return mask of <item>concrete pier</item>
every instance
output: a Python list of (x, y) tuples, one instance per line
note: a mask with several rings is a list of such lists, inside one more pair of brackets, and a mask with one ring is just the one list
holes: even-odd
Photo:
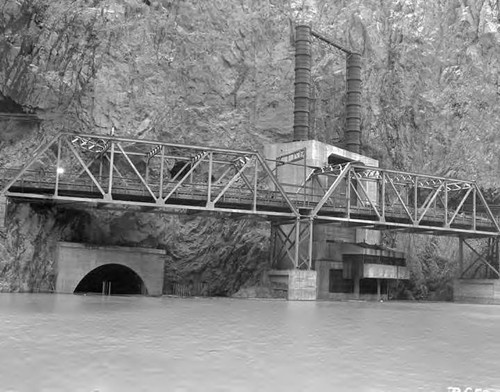
[(500, 304), (500, 279), (455, 279), (453, 286), (453, 300), (456, 302), (474, 303), (483, 304)]
[(306, 301), (313, 301), (317, 299), (317, 285), (316, 283), (317, 275), (316, 271), (307, 270), (288, 269), (290, 270), (272, 270), (268, 272), (268, 276), (271, 286), (275, 290), (285, 292), (287, 300)]

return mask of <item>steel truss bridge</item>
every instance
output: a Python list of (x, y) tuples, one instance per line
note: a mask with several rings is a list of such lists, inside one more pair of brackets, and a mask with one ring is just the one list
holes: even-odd
[[(284, 257), (292, 260), (296, 268), (312, 268), (313, 224), (332, 224), (376, 230), (394, 230), (425, 234), (457, 236), (478, 255), (474, 265), (479, 260), (498, 276), (498, 242), (500, 226), (476, 182), (371, 167), (352, 162), (321, 167), (307, 167), (303, 150), (270, 161), (265, 159), (257, 152), (213, 147), (196, 146), (121, 137), (66, 133), (60, 133), (46, 144), (39, 147), (22, 167), (0, 167), (0, 194), (14, 201), (73, 204), (103, 208), (127, 208), (151, 212), (223, 213), (233, 217), (258, 217), (272, 222), (274, 235), (279, 236), (272, 253), (273, 263)], [(277, 172), (289, 165), (296, 166), (303, 175), (301, 184), (288, 184), (278, 180)], [(489, 240), (488, 254), (479, 253), (466, 239), (481, 238)]]

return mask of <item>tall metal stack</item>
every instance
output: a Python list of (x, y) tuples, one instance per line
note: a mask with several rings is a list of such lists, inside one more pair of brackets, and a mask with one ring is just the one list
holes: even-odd
[(294, 107), (294, 124), (293, 141), (303, 141), (309, 139), (309, 121), (310, 109), (309, 105), (310, 101), (311, 77), (311, 28), (307, 25), (296, 25), (295, 47), (295, 84)]
[(346, 149), (352, 152), (360, 153), (361, 135), (361, 56), (357, 53), (350, 53), (347, 55), (346, 64), (347, 93), (346, 100)]

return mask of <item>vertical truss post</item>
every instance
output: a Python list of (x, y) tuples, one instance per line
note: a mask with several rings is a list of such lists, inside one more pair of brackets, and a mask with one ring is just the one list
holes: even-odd
[(414, 189), (414, 224), (417, 222), (418, 218), (418, 204), (417, 200), (418, 196), (418, 176), (415, 176)]
[(477, 198), (476, 189), (474, 186), (473, 193), (473, 217), (472, 215), (473, 223), (473, 229), (475, 232), (476, 228), (476, 223), (477, 225), (476, 218), (476, 202)]
[(164, 154), (165, 146), (161, 146), (161, 154), (160, 169), (159, 188), (159, 195), (157, 201), (159, 204), (163, 203), (163, 191), (164, 171)]
[(300, 218), (298, 217), (296, 218), (295, 227), (295, 246), (294, 263), (294, 267), (297, 269), (300, 263), (299, 257), (300, 243)]
[(303, 196), (304, 208), (307, 200), (307, 191), (306, 187), (307, 179), (307, 148), (304, 148), (303, 166), (304, 184), (303, 192)]
[(382, 193), (380, 202), (381, 204), (382, 212), (381, 210), (381, 215), (385, 222), (385, 213), (386, 205), (385, 201), (386, 197), (385, 198), (386, 188), (386, 184), (385, 173), (383, 170), (382, 175), (382, 177), (381, 182), (382, 180), (381, 189), (382, 189), (381, 192)]
[(254, 166), (254, 179), (253, 186), (253, 198), (252, 211), (255, 212), (257, 211), (257, 202), (258, 182), (258, 163), (260, 163), (256, 160), (255, 159)]
[(346, 192), (347, 204), (346, 202), (347, 210), (347, 216), (348, 220), (350, 218), (351, 208), (351, 188), (352, 184), (351, 179), (351, 174), (349, 171), (346, 177), (346, 183), (347, 187)]
[(211, 150), (209, 153), (208, 172), (207, 191), (207, 206), (211, 205), (212, 182), (213, 164), (213, 153)]
[(311, 216), (309, 219), (309, 232), (308, 251), (308, 267), (309, 271), (312, 267), (313, 255), (313, 227), (314, 217)]
[(448, 218), (448, 185), (446, 179), (444, 182), (444, 215), (445, 223), (444, 227), (449, 227)]
[(108, 191), (106, 195), (104, 195), (104, 199), (107, 200), (112, 200), (112, 195), (113, 175), (114, 162), (115, 152), (115, 144), (112, 140), (111, 143), (110, 151), (109, 168), (109, 174)]
[(462, 276), (464, 272), (464, 255), (463, 248), (464, 240), (462, 236), (459, 236), (459, 276)]
[(56, 173), (55, 186), (54, 195), (56, 196), (58, 195), (59, 183), (60, 171), (62, 170), (60, 169), (61, 153), (62, 145), (61, 138), (59, 138), (58, 141), (57, 159), (56, 162)]

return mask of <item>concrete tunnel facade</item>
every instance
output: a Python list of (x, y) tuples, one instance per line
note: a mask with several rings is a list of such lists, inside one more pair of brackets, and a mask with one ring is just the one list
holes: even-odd
[(56, 293), (74, 293), (77, 287), (89, 274), (106, 266), (112, 267), (121, 266), (125, 269), (133, 271), (142, 281), (147, 295), (156, 296), (162, 295), (163, 291), (164, 269), (164, 261), (165, 251), (160, 249), (92, 245), (66, 242), (59, 242), (57, 246), (56, 258), (57, 264)]

